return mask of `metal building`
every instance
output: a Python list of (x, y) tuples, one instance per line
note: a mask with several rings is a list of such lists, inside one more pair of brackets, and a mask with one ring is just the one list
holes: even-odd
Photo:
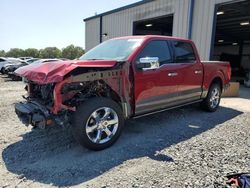
[(238, 70), (237, 74), (240, 72), (239, 69), (245, 70), (250, 69), (250, 27), (249, 23), (250, 19), (250, 0), (144, 0), (133, 4), (91, 17), (84, 19), (86, 26), (86, 51), (100, 43), (108, 39), (120, 36), (134, 35), (151, 34), (169, 35), (191, 39), (195, 42), (201, 56), (201, 59), (206, 60), (212, 59), (221, 60), (227, 60), (232, 63), (232, 67)]

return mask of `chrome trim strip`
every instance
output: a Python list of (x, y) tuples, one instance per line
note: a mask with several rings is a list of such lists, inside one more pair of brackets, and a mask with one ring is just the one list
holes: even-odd
[(146, 116), (162, 112), (169, 110), (175, 109), (181, 107), (193, 104), (198, 103), (202, 101), (202, 99), (199, 100), (187, 103), (180, 105), (167, 108), (156, 111), (151, 112), (140, 115), (134, 116), (133, 119), (135, 119)]
[(177, 92), (165, 95), (157, 96), (155, 96), (139, 102), (138, 104), (137, 102), (135, 109), (135, 113), (136, 115), (149, 112), (149, 111), (153, 111), (161, 108), (165, 108), (175, 104), (176, 105), (178, 105), (182, 103), (187, 102), (198, 100), (200, 99), (202, 94), (202, 89), (200, 88), (196, 88), (198, 89), (187, 90), (189, 91)]

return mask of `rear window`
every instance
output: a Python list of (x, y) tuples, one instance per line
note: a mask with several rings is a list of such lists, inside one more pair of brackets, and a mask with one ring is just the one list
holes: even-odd
[(175, 59), (176, 63), (191, 63), (195, 61), (196, 59), (195, 55), (194, 50), (191, 44), (186, 42), (178, 41), (174, 41), (173, 44), (174, 45)]

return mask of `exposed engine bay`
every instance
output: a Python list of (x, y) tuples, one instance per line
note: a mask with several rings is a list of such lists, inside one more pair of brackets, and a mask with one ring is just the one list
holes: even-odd
[(45, 105), (52, 106), (53, 104), (53, 93), (54, 85), (56, 84), (52, 84), (40, 85), (35, 83), (29, 82), (31, 83), (28, 83), (26, 88), (28, 91), (29, 98), (33, 98), (39, 101), (40, 102)]
[(93, 97), (104, 97), (111, 98), (116, 101), (120, 103), (122, 102), (119, 96), (120, 87), (121, 81), (120, 77), (122, 73), (120, 70), (104, 70), (106, 71), (86, 72), (75, 75), (77, 72), (72, 72), (66, 79), (58, 83), (40, 84), (30, 81), (28, 81), (26, 88), (28, 95), (26, 98), (27, 102), (16, 104), (16, 113), (19, 114), (19, 117), (25, 125), (39, 126), (40, 128), (44, 128), (53, 121), (55, 123), (65, 126), (69, 124), (70, 115), (74, 112), (77, 106), (86, 100)]

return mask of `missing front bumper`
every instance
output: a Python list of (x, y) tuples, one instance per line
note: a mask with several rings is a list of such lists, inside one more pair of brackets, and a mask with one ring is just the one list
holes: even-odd
[(22, 102), (15, 104), (15, 111), (21, 122), (27, 126), (30, 125), (44, 129), (49, 121), (51, 121), (50, 114), (48, 110), (44, 107), (38, 103), (34, 102)]

